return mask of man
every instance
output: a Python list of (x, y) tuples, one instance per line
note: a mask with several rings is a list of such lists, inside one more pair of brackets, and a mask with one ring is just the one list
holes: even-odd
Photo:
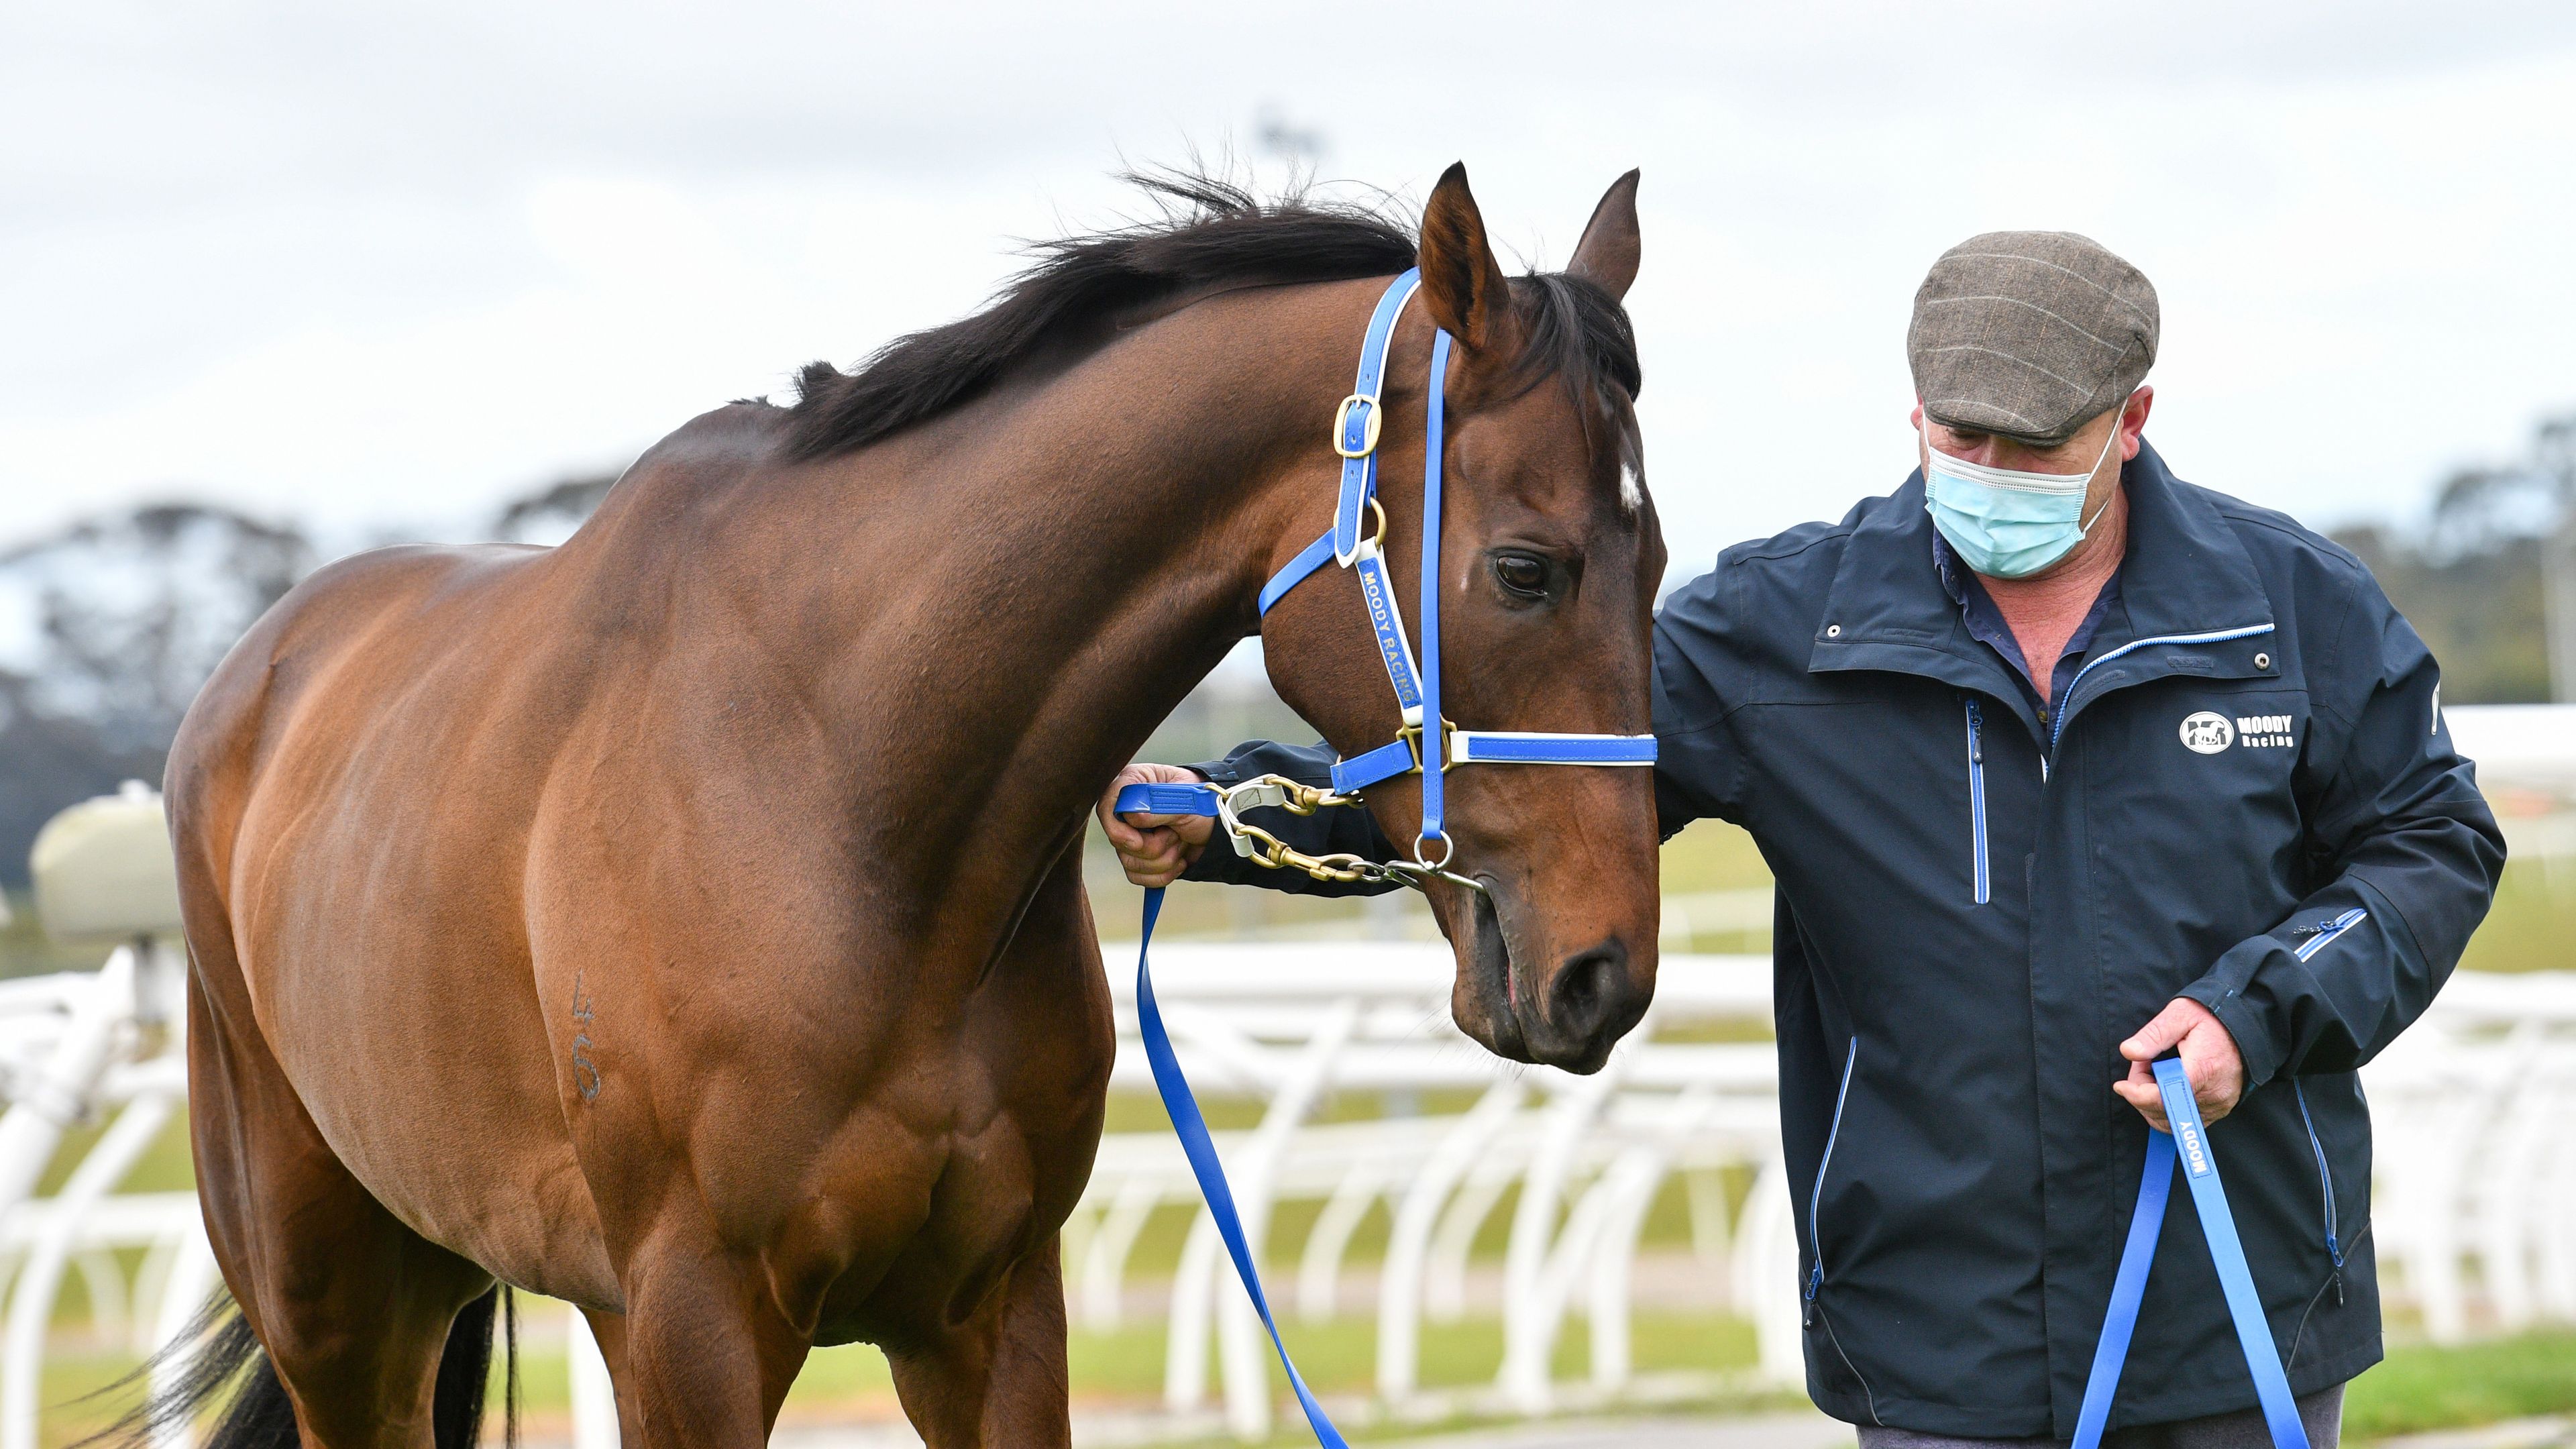
[[(2312, 1444), (2336, 1443), (2343, 1383), (2382, 1355), (2369, 1205), (2370, 1124), (2354, 1071), (2424, 1010), (2489, 906), (2502, 840), (2440, 716), (2437, 666), (2358, 561), (2286, 517), (2177, 480), (2143, 439), (2160, 314), (2148, 279), (2088, 238), (2022, 231), (1975, 236), (1938, 259), (1917, 295), (1907, 346), (1918, 396), (1916, 470), (1893, 495), (1727, 553), (1664, 604), (1657, 621), (1657, 794), (1664, 834), (1711, 815), (1748, 828), (1776, 873), (1775, 990), (1784, 1150), (1798, 1210), (1810, 1394), (1872, 1448), (2070, 1436), (2160, 1102), (2148, 1063), (2179, 1049)], [(2269, 1443), (2196, 1216), (2169, 1211), (2110, 1434), (2128, 1447)], [(1208, 850), (1205, 820), (1111, 815), (1102, 818), (1133, 879), (1309, 884)], [(1330, 752), (1257, 743), (1193, 772), (1139, 765), (1121, 779), (1275, 772), (1319, 781)], [(1262, 822), (1302, 847), (1396, 856), (1360, 811)]]

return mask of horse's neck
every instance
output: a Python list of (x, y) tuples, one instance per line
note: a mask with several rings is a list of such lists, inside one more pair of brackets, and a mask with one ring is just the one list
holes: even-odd
[[(982, 403), (853, 459), (843, 486), (895, 503), (865, 510), (855, 559), (822, 579), (835, 596), (808, 616), (851, 625), (817, 680), (817, 694), (869, 794), (866, 808), (885, 828), (860, 827), (878, 868), (973, 917), (982, 902), (1014, 906), (1110, 775), (1255, 621), (1251, 601), (1287, 539), (1318, 530), (1330, 513), (1334, 463), (1322, 446), (1367, 298), (1352, 318), (1283, 290), (1266, 298), (1223, 299), (1168, 317), (1043, 385)], [(1304, 317), (1302, 335), (1261, 311)]]

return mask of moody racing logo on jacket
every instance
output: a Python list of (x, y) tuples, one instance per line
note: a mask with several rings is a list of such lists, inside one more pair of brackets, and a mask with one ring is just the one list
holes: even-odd
[(2189, 715), (2180, 724), (2180, 740), (2186, 748), (2200, 754), (2216, 754), (2226, 750), (2234, 741), (2237, 732), (2228, 717), (2213, 712), (2203, 711)]
[(2283, 714), (2231, 717), (2203, 710), (2187, 716), (2180, 724), (2179, 737), (2185, 747), (2200, 754), (2215, 755), (2235, 746), (2246, 748), (2281, 748), (2295, 745), (2295, 716)]

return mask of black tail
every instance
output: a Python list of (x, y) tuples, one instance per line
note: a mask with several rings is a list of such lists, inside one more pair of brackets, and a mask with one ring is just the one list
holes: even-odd
[[(195, 1420), (230, 1392), (230, 1400), (205, 1444), (207, 1449), (296, 1449), (300, 1441), (290, 1400), (262, 1346), (228, 1294), (218, 1292), (175, 1339), (135, 1371), (90, 1397), (104, 1397), (146, 1383), (169, 1363), (181, 1365), (166, 1389), (149, 1395), (109, 1427), (73, 1448), (144, 1449), (161, 1428)], [(516, 1449), (519, 1396), (515, 1302), (509, 1287), (499, 1286), (468, 1304), (455, 1318), (442, 1353), (433, 1396), (432, 1419), (436, 1449), (474, 1449), (480, 1438), (497, 1316), (502, 1321), (505, 1346), (505, 1444)]]
[(431, 1409), (435, 1449), (474, 1449), (480, 1439), (490, 1373), (496, 1316), (500, 1321), (505, 1346), (504, 1441), (508, 1449), (516, 1449), (519, 1389), (515, 1299), (510, 1288), (501, 1284), (469, 1304), (454, 1319), (441, 1357)]

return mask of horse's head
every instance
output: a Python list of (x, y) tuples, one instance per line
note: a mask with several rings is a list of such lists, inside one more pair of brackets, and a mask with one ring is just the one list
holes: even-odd
[[(1507, 280), (1497, 264), (1462, 168), (1453, 166), (1430, 195), (1420, 232), (1421, 291), (1389, 354), (1378, 486), (1388, 515), (1385, 547), (1418, 652), (1425, 389), (1432, 322), (1455, 339), (1447, 381), (1440, 594), (1443, 712), (1458, 730), (1641, 735), (1650, 729), (1651, 603), (1666, 557), (1644, 477), (1633, 400), (1638, 381), (1633, 340), (1619, 304), (1638, 268), (1639, 242), (1633, 171), (1604, 196), (1564, 272)], [(1458, 959), (1452, 1014), (1463, 1029), (1504, 1057), (1591, 1072), (1644, 1011), (1654, 987), (1659, 916), (1656, 812), (1648, 768), (1475, 763), (1446, 773), (1448, 867), (1484, 889), (1433, 880), (1427, 894)], [(1283, 599), (1263, 621), (1271, 673), (1282, 694), (1347, 756), (1396, 737), (1397, 707), (1352, 581)], [(1373, 815), (1397, 843), (1412, 842), (1422, 821), (1421, 774), (1400, 774), (1365, 791)]]

